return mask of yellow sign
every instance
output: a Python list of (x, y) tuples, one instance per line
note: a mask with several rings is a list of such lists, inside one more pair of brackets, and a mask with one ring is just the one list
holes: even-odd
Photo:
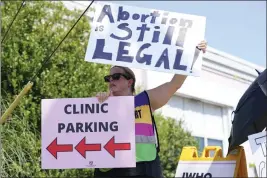
[[(232, 150), (227, 156), (228, 157), (223, 157), (221, 148), (217, 146), (209, 146), (205, 147), (201, 157), (198, 156), (197, 147), (184, 147), (181, 154), (178, 164), (175, 177), (189, 178), (200, 177), (206, 178), (217, 177), (244, 177), (242, 178), (248, 177), (247, 173), (247, 169), (245, 153), (243, 147), (239, 146)], [(211, 151), (215, 152), (213, 156), (210, 155)]]

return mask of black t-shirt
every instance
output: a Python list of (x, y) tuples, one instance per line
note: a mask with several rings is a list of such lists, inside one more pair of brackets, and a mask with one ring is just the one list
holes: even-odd
[[(135, 168), (114, 168), (106, 172), (103, 172), (96, 168), (95, 171), (94, 177), (97, 178), (104, 177), (108, 178), (109, 177), (131, 177), (142, 176), (158, 178), (163, 178), (163, 175), (160, 160), (160, 159), (157, 153), (156, 159), (152, 161), (141, 162), (137, 162)], [(147, 97), (148, 101), (149, 99), (148, 95), (145, 91), (135, 96), (135, 103), (136, 103), (141, 99), (141, 101), (143, 97)], [(155, 121), (152, 113), (150, 113), (152, 118), (153, 126), (156, 132), (157, 140), (158, 143), (158, 136), (157, 134)], [(159, 142), (157, 146), (157, 150), (159, 153)]]
[(118, 177), (127, 177), (144, 176), (156, 178), (163, 178), (162, 168), (161, 165), (159, 156), (157, 155), (156, 159), (154, 161), (144, 162), (140, 162), (136, 163), (136, 168), (114, 168), (106, 172), (103, 172), (98, 169), (99, 168), (95, 169), (94, 176), (95, 178), (99, 178)]

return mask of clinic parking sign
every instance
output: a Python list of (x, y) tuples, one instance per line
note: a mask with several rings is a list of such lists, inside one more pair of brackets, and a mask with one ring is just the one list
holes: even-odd
[(42, 101), (42, 169), (60, 169), (83, 168), (103, 168), (126, 167), (136, 167), (135, 148), (135, 128), (134, 107), (134, 97), (130, 96), (126, 96), (124, 97), (111, 97), (104, 103), (99, 103), (96, 98), (88, 98), (44, 99)]

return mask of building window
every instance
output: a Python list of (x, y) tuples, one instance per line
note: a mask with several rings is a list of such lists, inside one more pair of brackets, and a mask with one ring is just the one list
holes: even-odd
[(198, 145), (198, 156), (200, 157), (202, 154), (203, 150), (205, 146), (204, 138), (202, 137), (195, 137), (196, 141), (197, 139)]
[[(223, 152), (223, 141), (221, 140), (212, 139), (200, 137), (195, 136), (194, 138), (195, 138), (198, 144), (198, 156), (201, 157), (202, 155), (202, 153), (204, 149), (204, 147), (209, 146), (220, 146), (222, 150), (222, 154)], [(214, 155), (214, 151), (210, 151), (209, 154), (210, 157), (213, 157)], [(207, 141), (205, 145), (205, 140)]]
[[(222, 154), (223, 152), (223, 144), (222, 140), (211, 139), (207, 139), (207, 142), (208, 146), (220, 146), (222, 150)], [(214, 156), (214, 152), (212, 152), (211, 154), (210, 152), (210, 156)]]

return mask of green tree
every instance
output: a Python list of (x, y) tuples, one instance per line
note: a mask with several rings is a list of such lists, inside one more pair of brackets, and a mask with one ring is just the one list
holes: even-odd
[[(90, 31), (89, 20), (86, 16), (83, 16), (75, 27), (58, 49), (49, 62), (45, 64), (43, 69), (34, 81), (34, 85), (31, 91), (24, 97), (22, 101), (13, 113), (11, 122), (1, 127), (1, 137), (2, 141), (1, 158), (1, 177), (12, 176), (32, 176), (36, 177), (43, 176), (86, 176), (92, 173), (92, 169), (72, 170), (55, 170), (51, 171), (41, 170), (40, 161), (41, 149), (40, 143), (41, 113), (40, 108), (41, 99), (52, 98), (67, 98), (86, 97), (93, 96), (96, 92), (106, 90), (107, 86), (103, 81), (103, 77), (108, 71), (109, 66), (85, 62), (84, 59)], [(75, 11), (69, 10), (60, 2), (39, 1), (31, 2), (27, 1), (17, 17), (2, 46), (1, 57), (1, 95), (2, 115), (6, 108), (13, 100), (15, 96), (39, 69), (42, 63), (52, 52), (82, 13), (82, 11)], [(3, 36), (7, 30), (9, 24), (20, 6), (21, 1), (4, 1), (1, 7), (2, 14), (1, 33)]]
[(192, 137), (191, 133), (183, 128), (184, 126), (184, 121), (182, 120), (176, 120), (172, 118), (167, 117), (167, 118), (163, 117), (161, 114), (157, 113), (155, 116), (155, 121), (157, 125), (159, 138), (160, 147), (160, 151), (159, 155), (162, 163), (164, 177), (174, 177), (178, 163), (179, 157), (181, 153), (183, 147), (188, 146), (194, 146), (198, 147), (197, 140), (193, 137)]
[[(36, 78), (32, 90), (23, 99), (13, 113), (9, 122), (4, 125), (0, 126), (1, 140), (0, 172), (1, 177), (21, 177), (25, 176), (30, 177), (92, 177), (93, 169), (46, 170), (41, 170), (41, 144), (40, 140), (41, 116), (40, 105), (41, 99), (50, 98), (67, 98), (86, 97), (93, 96), (96, 92), (106, 90), (107, 88), (103, 81), (103, 77), (108, 71), (109, 66), (85, 62), (84, 59), (90, 31), (89, 20), (84, 15), (48, 63), (44, 65), (44, 68)], [(1, 70), (1, 110), (2, 114), (20, 91), (41, 66), (41, 64), (51, 53), (60, 41), (82, 13), (81, 11), (72, 11), (65, 8), (61, 2), (49, 2), (41, 1), (27, 2), (19, 14), (2, 46), (1, 57), (2, 61)], [(182, 147), (188, 145), (192, 146), (196, 143), (188, 131), (183, 130), (182, 123), (169, 118), (166, 119), (159, 114), (155, 118), (158, 126), (161, 148), (160, 154), (165, 176), (170, 177), (174, 175), (178, 160)], [(6, 31), (8, 26), (17, 11), (21, 2), (13, 2), (4, 1), (4, 5), (1, 6), (2, 16), (2, 36)]]

